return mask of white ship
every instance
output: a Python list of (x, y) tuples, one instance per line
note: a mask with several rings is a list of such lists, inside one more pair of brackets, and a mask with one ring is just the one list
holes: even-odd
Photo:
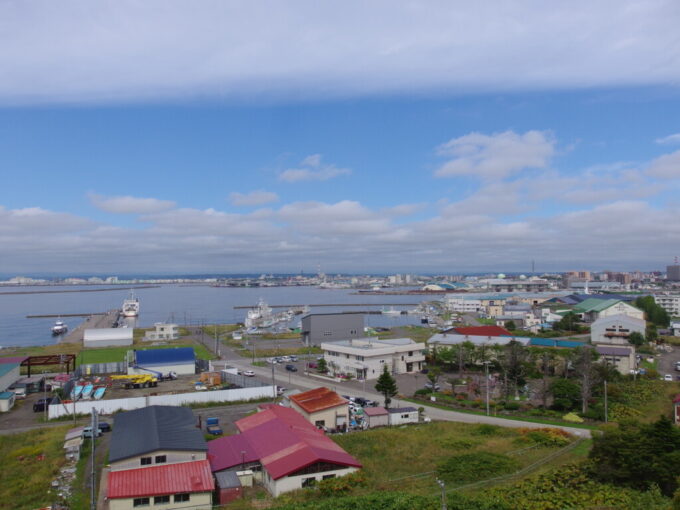
[(124, 300), (122, 308), (122, 313), (124, 317), (137, 317), (139, 314), (139, 307), (140, 309), (139, 299), (135, 297), (133, 292), (131, 292), (130, 296)]
[(264, 300), (260, 299), (257, 308), (248, 311), (246, 317), (244, 324), (247, 329), (260, 327), (272, 320), (272, 310)]
[(63, 321), (59, 320), (55, 322), (55, 323), (51, 330), (52, 330), (52, 334), (56, 336), (64, 334), (68, 331), (68, 327)]

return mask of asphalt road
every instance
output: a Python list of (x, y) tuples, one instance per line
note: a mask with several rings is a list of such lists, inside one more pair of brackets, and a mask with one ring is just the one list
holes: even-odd
[[(340, 394), (362, 397), (376, 401), (382, 402), (383, 396), (371, 390), (375, 383), (370, 381), (365, 384), (358, 381), (351, 381), (339, 383), (329, 379), (303, 374), (304, 364), (298, 361), (299, 372), (287, 372), (282, 365), (274, 365), (275, 384), (289, 388), (297, 388), (303, 390), (326, 386)], [(545, 424), (515, 420), (511, 420), (490, 416), (471, 414), (445, 410), (423, 405), (426, 415), (433, 420), (449, 421), (480, 424), (484, 423), (514, 428), (518, 427), (535, 428), (547, 427)], [(271, 366), (265, 367), (255, 367), (242, 358), (219, 361), (242, 370), (252, 370), (261, 381), (268, 383), (272, 380), (272, 373)], [(551, 427), (560, 428), (576, 436), (586, 438), (591, 437), (591, 431), (587, 429), (550, 425)], [(392, 401), (391, 407), (400, 407), (415, 406), (410, 402), (396, 399)]]

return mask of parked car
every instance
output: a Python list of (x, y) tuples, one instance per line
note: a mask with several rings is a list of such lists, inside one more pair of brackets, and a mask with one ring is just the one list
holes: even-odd
[(287, 391), (287, 388), (279, 386), (277, 386), (277, 395), (280, 396), (286, 391)]
[(49, 406), (51, 398), (40, 398), (38, 401), (33, 404), (33, 411), (36, 412), (41, 412), (45, 411), (45, 408)]
[(243, 372), (243, 375), (249, 377), (254, 377), (255, 375), (255, 373), (251, 370), (247, 370)]
[(298, 361), (298, 357), (295, 355), (290, 355), (289, 357), (291, 362), (296, 362)]
[(292, 372), (296, 372), (298, 371), (297, 367), (294, 366), (296, 365), (289, 364), (285, 366), (286, 370)]
[(222, 435), (223, 431), (219, 424), (219, 419), (215, 417), (207, 417), (206, 420), (206, 430), (209, 434), (214, 435)]
[(112, 430), (111, 425), (107, 422), (99, 422), (99, 430), (102, 432), (109, 432)]
[(281, 359), (282, 362), (286, 362), (287, 363), (292, 361), (290, 357), (291, 356), (284, 355), (286, 356), (282, 356)]
[(673, 378), (671, 374), (665, 374), (664, 377), (664, 381), (673, 381)]
[[(88, 426), (83, 428), (83, 437), (87, 438), (91, 438), (93, 435), (93, 430), (91, 426)], [(95, 437), (99, 437), (102, 433), (101, 429), (97, 429), (96, 434), (95, 432)]]
[(438, 384), (434, 384), (434, 386), (431, 382), (427, 382), (425, 385), (425, 389), (437, 391), (441, 391), (441, 386)]
[(15, 399), (25, 399), (27, 394), (26, 392), (26, 388), (24, 387), (17, 387), (15, 388), (11, 388), (11, 391), (13, 391), (15, 395)]

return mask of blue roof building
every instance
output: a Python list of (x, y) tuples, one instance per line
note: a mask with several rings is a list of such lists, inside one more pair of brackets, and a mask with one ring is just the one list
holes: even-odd
[(193, 347), (176, 347), (174, 348), (150, 349), (133, 351), (133, 359), (128, 369), (128, 373), (145, 374), (158, 372), (164, 374), (171, 372), (178, 374), (196, 374), (196, 359)]

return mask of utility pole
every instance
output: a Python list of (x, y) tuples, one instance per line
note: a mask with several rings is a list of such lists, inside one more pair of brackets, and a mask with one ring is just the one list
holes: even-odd
[(486, 415), (489, 416), (490, 414), (490, 410), (489, 389), (489, 375), (488, 371), (489, 361), (484, 361), (485, 369), (485, 373), (486, 401)]
[(91, 510), (96, 510), (97, 499), (96, 494), (95, 460), (96, 437), (99, 429), (98, 424), (98, 417), (96, 409), (92, 406), (91, 419), (91, 443), (92, 447), (91, 468), (91, 501), (90, 506)]
[(272, 372), (272, 376), (273, 396), (273, 401), (275, 402), (277, 395), (277, 391), (275, 377), (275, 364), (273, 363), (271, 364)]
[(441, 480), (440, 479), (436, 479), (437, 484), (441, 487), (442, 493), (442, 507), (441, 505), (442, 510), (447, 510), (446, 495), (445, 483)]
[(606, 424), (608, 421), (608, 403), (607, 386), (607, 382), (605, 379), (604, 384), (604, 415), (605, 413), (604, 420)]

